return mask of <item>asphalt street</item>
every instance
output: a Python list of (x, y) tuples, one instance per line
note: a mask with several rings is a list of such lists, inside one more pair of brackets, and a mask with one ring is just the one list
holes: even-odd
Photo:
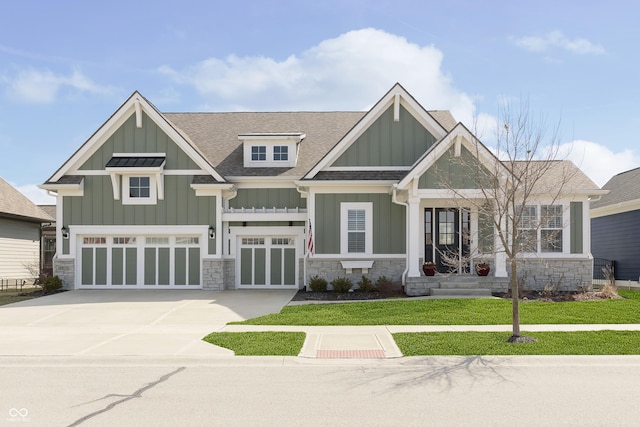
[(637, 426), (640, 419), (640, 407), (637, 403), (640, 386), (640, 356), (522, 357), (416, 357), (398, 359), (356, 360), (324, 360), (293, 357), (238, 357), (226, 358), (194, 357), (15, 357), (0, 357), (0, 424), (39, 426), (205, 426), (361, 426)]

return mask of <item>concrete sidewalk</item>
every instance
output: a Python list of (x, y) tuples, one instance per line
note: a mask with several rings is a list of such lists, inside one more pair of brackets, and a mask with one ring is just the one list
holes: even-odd
[[(391, 334), (406, 332), (410, 333), (427, 332), (512, 332), (512, 325), (410, 325), (388, 326), (286, 326), (238, 325), (227, 325), (216, 332), (259, 332), (272, 331), (303, 332), (307, 333), (305, 342), (299, 356), (307, 358), (337, 358), (341, 359), (356, 358), (360, 359), (375, 358), (394, 358), (403, 357)], [(538, 325), (520, 325), (521, 332), (546, 332), (597, 331), (601, 330), (640, 331), (640, 324), (542, 324)]]

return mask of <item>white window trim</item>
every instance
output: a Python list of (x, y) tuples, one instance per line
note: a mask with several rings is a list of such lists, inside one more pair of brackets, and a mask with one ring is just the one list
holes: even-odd
[[(131, 174), (127, 175), (123, 175), (122, 181), (122, 205), (153, 205), (157, 204), (157, 183), (155, 175), (143, 174)], [(138, 197), (136, 198), (130, 196), (129, 186), (131, 177), (142, 177), (140, 178), (149, 177), (149, 198)]]
[[(340, 218), (340, 247), (341, 255), (352, 256), (371, 255), (373, 252), (373, 203), (369, 202), (345, 202), (340, 204), (341, 211)], [(365, 253), (352, 253), (348, 252), (348, 211), (355, 210), (365, 210)]]
[[(533, 229), (536, 233), (536, 250), (532, 252), (521, 252), (519, 256), (537, 256), (546, 257), (563, 256), (569, 254), (570, 250), (570, 239), (569, 220), (566, 213), (569, 207), (567, 203), (563, 202), (554, 201), (541, 201), (529, 203), (525, 206), (532, 206), (536, 208), (536, 225)], [(548, 228), (538, 225), (542, 220), (542, 206), (561, 206), (562, 212), (562, 226), (559, 228)], [(562, 241), (562, 250), (555, 252), (542, 252), (542, 230), (560, 230), (560, 234)], [(530, 229), (524, 229), (520, 228), (520, 230), (532, 230)]]

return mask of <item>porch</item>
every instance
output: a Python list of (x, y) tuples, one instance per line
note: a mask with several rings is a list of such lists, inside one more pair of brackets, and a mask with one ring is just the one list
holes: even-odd
[(437, 273), (433, 276), (406, 277), (405, 286), (405, 293), (410, 296), (431, 296), (454, 297), (491, 297), (493, 292), (506, 292), (509, 286), (509, 277), (495, 277), (494, 275), (482, 276), (478, 276), (474, 274), (445, 274)]

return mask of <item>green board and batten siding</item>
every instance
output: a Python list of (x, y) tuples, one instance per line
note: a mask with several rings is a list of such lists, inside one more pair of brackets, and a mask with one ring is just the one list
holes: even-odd
[[(123, 205), (121, 200), (114, 200), (112, 183), (109, 175), (84, 175), (84, 195), (80, 197), (63, 197), (63, 224), (68, 225), (103, 225), (107, 226), (132, 225), (200, 225), (207, 226), (216, 223), (216, 196), (196, 197), (194, 190), (190, 188), (193, 176), (200, 173), (200, 167), (143, 112), (142, 127), (137, 129), (133, 113), (79, 169), (97, 171), (104, 170), (107, 162), (112, 158), (114, 153), (165, 153), (167, 159), (163, 170), (194, 170), (193, 175), (164, 175), (164, 200), (157, 200), (156, 205)], [(215, 239), (208, 241), (210, 255), (215, 253)], [(63, 253), (69, 253), (68, 240), (63, 242)]]
[(350, 202), (371, 202), (373, 206), (373, 254), (405, 254), (406, 242), (406, 216), (404, 207), (393, 203), (390, 195), (382, 193), (364, 194), (317, 194), (315, 201), (316, 210), (314, 236), (315, 252), (319, 254), (340, 254), (340, 227), (341, 203)]
[(393, 121), (393, 107), (389, 107), (331, 166), (339, 167), (350, 166), (355, 167), (378, 166), (410, 166), (428, 150), (435, 143), (436, 138), (423, 127), (404, 107), (400, 107), (400, 119), (397, 123)]
[(571, 253), (583, 253), (583, 202), (570, 202), (570, 249)]
[(462, 146), (460, 156), (455, 156), (453, 147), (446, 152), (419, 178), (418, 187), (421, 189), (445, 189), (449, 188), (466, 189), (473, 189), (480, 188), (478, 184), (484, 174), (485, 178), (492, 176), (489, 172), (466, 147)]
[(104, 170), (106, 164), (111, 158), (114, 153), (166, 153), (166, 159), (165, 170), (200, 170), (196, 163), (161, 130), (147, 115), (143, 113), (143, 128), (136, 128), (135, 115), (127, 119), (120, 128), (113, 133), (101, 146), (79, 169), (84, 170)]

